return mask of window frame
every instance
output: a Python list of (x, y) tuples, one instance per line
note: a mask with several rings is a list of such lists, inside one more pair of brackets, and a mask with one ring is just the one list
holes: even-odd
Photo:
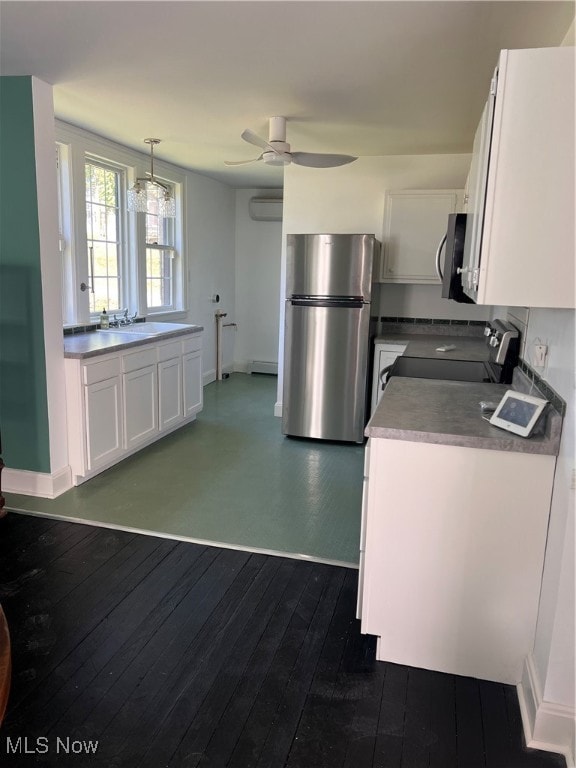
[[(129, 292), (129, 242), (125, 232), (126, 226), (126, 173), (125, 169), (115, 164), (87, 152), (84, 159), (84, 171), (89, 164), (97, 167), (118, 174), (118, 182), (117, 186), (118, 198), (117, 214), (118, 238), (117, 242), (119, 251), (117, 260), (118, 272), (118, 289), (119, 305), (118, 309), (107, 309), (108, 314), (121, 313), (126, 307), (127, 303), (126, 298)], [(86, 239), (86, 252), (88, 272), (88, 286), (87, 297), (90, 304), (90, 294), (93, 290), (92, 282), (94, 278), (90, 268), (89, 238), (87, 230)], [(90, 320), (94, 322), (99, 321), (102, 308), (96, 306), (93, 311), (89, 309)], [(85, 208), (87, 209), (88, 201), (86, 195), (86, 181), (84, 187)], [(89, 218), (86, 211), (86, 220)], [(94, 242), (94, 238), (90, 239)]]
[[(152, 316), (175, 312), (179, 297), (178, 290), (178, 272), (180, 271), (178, 261), (180, 255), (177, 246), (177, 233), (179, 221), (178, 216), (178, 202), (176, 186), (168, 180), (162, 179), (172, 193), (176, 201), (176, 217), (172, 219), (164, 219), (157, 214), (151, 212), (144, 215), (144, 242), (143, 246), (144, 252), (143, 266), (144, 271), (145, 298), (147, 314)], [(171, 300), (169, 304), (153, 305), (148, 304), (148, 289), (150, 280), (161, 279), (152, 277), (148, 271), (148, 254), (150, 250), (162, 253), (171, 259), (170, 290)], [(168, 237), (165, 230), (163, 239), (169, 242), (151, 242), (148, 237), (148, 216), (156, 217), (158, 221), (158, 227), (163, 226), (163, 222), (168, 222)]]
[(60, 211), (65, 249), (63, 256), (63, 325), (72, 326), (99, 323), (99, 313), (90, 313), (87, 292), (80, 289), (81, 282), (89, 284), (87, 242), (87, 224), (85, 178), (85, 162), (89, 158), (124, 173), (123, 189), (120, 194), (124, 262), (122, 268), (125, 276), (121, 304), (132, 314), (136, 313), (140, 316), (177, 320), (187, 317), (187, 289), (188, 273), (185, 243), (185, 201), (186, 175), (183, 170), (155, 159), (155, 176), (173, 187), (176, 201), (176, 217), (174, 221), (174, 247), (173, 308), (149, 309), (147, 303), (146, 266), (146, 231), (144, 215), (126, 211), (126, 189), (139, 177), (145, 176), (149, 170), (149, 157), (144, 153), (138, 152), (72, 125), (56, 120), (56, 142), (61, 160), (58, 170), (60, 187), (64, 192)]

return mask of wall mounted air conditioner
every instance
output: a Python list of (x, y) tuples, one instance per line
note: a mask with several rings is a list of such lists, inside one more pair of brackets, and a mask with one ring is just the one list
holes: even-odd
[(249, 200), (249, 214), (251, 219), (258, 221), (282, 221), (283, 200), (276, 198), (258, 198), (254, 197)]

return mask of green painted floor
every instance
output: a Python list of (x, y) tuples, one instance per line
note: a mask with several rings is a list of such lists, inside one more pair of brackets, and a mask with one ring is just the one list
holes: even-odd
[(353, 565), (358, 561), (364, 447), (353, 444), (342, 444), (286, 438), (281, 433), (281, 421), (273, 415), (277, 381), (273, 376), (233, 374), (229, 379), (209, 384), (204, 390), (204, 408), (195, 421), (89, 481), (52, 500), (6, 493), (8, 508), (171, 537), (260, 551), (275, 552)]

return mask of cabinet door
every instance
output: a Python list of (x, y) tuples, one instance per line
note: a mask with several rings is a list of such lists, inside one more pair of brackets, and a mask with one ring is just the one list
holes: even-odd
[(575, 304), (575, 159), (574, 125), (575, 75), (575, 52), (573, 46), (501, 51), (486, 192), (486, 201), (478, 279), (477, 304), (558, 308), (573, 308)]
[(157, 380), (157, 365), (150, 365), (143, 368), (123, 374), (123, 394), (125, 437), (125, 448), (130, 449), (142, 443), (148, 442), (158, 433)]
[(459, 212), (463, 198), (463, 190), (403, 190), (386, 192), (384, 227), (384, 242), (381, 277), (381, 282), (414, 283), (430, 284), (439, 282), (435, 266), (435, 255), (440, 242), (446, 232), (449, 213)]
[(468, 180), (468, 191), (466, 229), (462, 270), (462, 283), (464, 291), (475, 302), (477, 298), (477, 286), (478, 270), (485, 205), (489, 158), (494, 107), (495, 80), (494, 78), (490, 96), (485, 105), (474, 139), (472, 159)]
[(123, 450), (123, 428), (121, 414), (121, 380), (119, 375), (84, 387), (84, 401), (86, 433), (87, 465), (89, 471), (95, 470), (109, 463), (122, 454)]
[[(555, 462), (552, 456), (373, 438), (371, 442), (362, 604), (362, 632), (379, 636), (377, 659), (395, 663), (511, 684), (519, 683), (525, 659), (533, 647)], [(509, 478), (521, 478), (521, 482), (513, 483)], [(493, 489), (499, 489), (496, 504)], [(447, 482), (447, 467), (451, 473)]]
[(202, 353), (200, 350), (183, 355), (182, 363), (184, 414), (184, 418), (189, 418), (202, 410), (203, 404), (202, 365)]
[(172, 428), (183, 420), (183, 400), (182, 361), (181, 357), (171, 359), (158, 363), (159, 409), (159, 427), (160, 431)]
[(371, 407), (371, 413), (372, 415), (381, 398), (383, 393), (380, 380), (380, 372), (388, 366), (393, 364), (397, 357), (403, 353), (407, 345), (381, 344), (375, 344), (372, 390)]
[(356, 618), (362, 620), (364, 585), (365, 563), (366, 532), (368, 509), (368, 488), (370, 457), (370, 451), (371, 439), (368, 439), (365, 449), (363, 486), (362, 499), (361, 525), (360, 540), (359, 564), (358, 587), (356, 614)]

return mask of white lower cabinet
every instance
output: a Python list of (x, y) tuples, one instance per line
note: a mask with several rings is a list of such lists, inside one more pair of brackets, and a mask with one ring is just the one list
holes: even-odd
[(159, 427), (161, 431), (169, 430), (183, 421), (183, 391), (182, 368), (182, 357), (176, 357), (158, 363), (158, 377)]
[(150, 365), (143, 368), (123, 374), (123, 404), (125, 432), (125, 449), (131, 449), (148, 442), (158, 431), (158, 413), (157, 374), (156, 365)]
[(184, 388), (183, 397), (185, 418), (193, 416), (201, 410), (203, 406), (203, 392), (201, 368), (201, 351), (196, 351), (184, 355), (182, 359)]
[(202, 338), (198, 333), (164, 342), (153, 343), (92, 358), (65, 360), (67, 397), (69, 458), (74, 484), (78, 485), (170, 431), (193, 420), (202, 408)]
[(84, 411), (84, 421), (86, 425), (86, 454), (87, 466), (90, 471), (95, 471), (102, 467), (107, 466), (121, 456), (124, 450), (123, 439), (122, 408), (121, 395), (122, 390), (120, 375), (85, 386)]
[(511, 684), (520, 682), (524, 660), (533, 648), (555, 462), (552, 456), (375, 438), (369, 440), (369, 454), (363, 511), (358, 610), (363, 632), (377, 636), (377, 659), (405, 665)]

